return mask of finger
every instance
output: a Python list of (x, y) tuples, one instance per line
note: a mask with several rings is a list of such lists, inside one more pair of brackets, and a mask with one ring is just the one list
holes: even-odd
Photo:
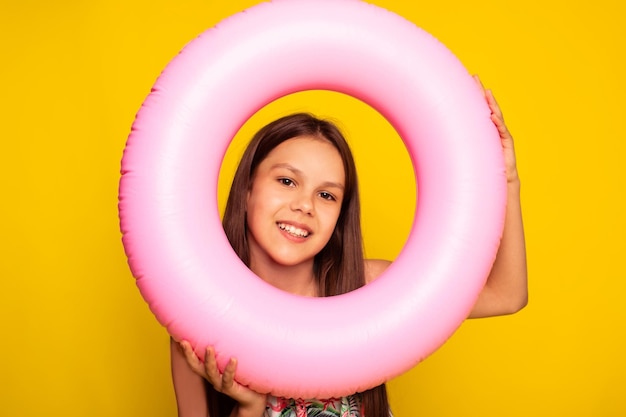
[(188, 364), (196, 373), (202, 374), (203, 370), (203, 366), (201, 362), (195, 353), (188, 341), (181, 341), (180, 344)]
[(508, 130), (508, 128), (503, 118), (502, 113), (498, 110), (496, 111), (492, 111), (491, 117), (490, 117), (492, 121), (496, 127), (502, 139), (503, 138), (510, 136), (510, 134)]
[(237, 359), (231, 358), (224, 371), (222, 375), (222, 387), (225, 391), (231, 389), (234, 384), (234, 376), (236, 372), (237, 364)]
[(495, 114), (498, 118), (504, 122), (504, 120), (502, 112), (498, 103), (494, 96), (492, 91), (488, 88), (485, 92), (485, 96), (487, 100), (489, 106), (493, 114)]
[(208, 380), (218, 391), (221, 390), (222, 382), (222, 377), (218, 368), (214, 350), (212, 346), (207, 347), (205, 355), (204, 370)]
[(498, 131), (499, 135), (502, 140), (507, 139), (512, 139), (511, 135), (506, 125), (501, 118), (494, 114), (491, 114), (491, 119)]
[(485, 94), (485, 89), (482, 83), (482, 82), (477, 74), (475, 74), (472, 76), (474, 80), (479, 87), (484, 96)]
[[(472, 75), (477, 84), (480, 88), (488, 104), (488, 106), (492, 114), (491, 118), (498, 128), (501, 133), (506, 132), (506, 127), (504, 123), (503, 115), (499, 105), (493, 93), (490, 89), (486, 89), (482, 83), (478, 75)], [(504, 131), (501, 129), (504, 128)]]

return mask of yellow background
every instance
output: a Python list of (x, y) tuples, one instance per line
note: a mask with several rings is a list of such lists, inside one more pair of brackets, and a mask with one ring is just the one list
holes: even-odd
[[(0, 416), (170, 416), (176, 413), (169, 375), (168, 338), (139, 295), (127, 267), (120, 240), (116, 208), (120, 158), (134, 115), (162, 68), (192, 38), (225, 17), (260, 1), (126, 0), (0, 1), (0, 139), (1, 202), (0, 207), (0, 313), (3, 333), (0, 348)], [(411, 20), (440, 39), (496, 93), (515, 138), (522, 181), (529, 264), (530, 305), (518, 315), (466, 322), (444, 347), (414, 369), (389, 384), (395, 416), (626, 416), (626, 371), (624, 331), (626, 279), (625, 206), (624, 62), (625, 6), (619, 0), (575, 1), (432, 1), (378, 0), (371, 1)], [(339, 118), (359, 148), (355, 151), (367, 193), (364, 214), (368, 256), (393, 257), (401, 247), (408, 228), (413, 197), (408, 163), (397, 140), (377, 147), (378, 137), (393, 136), (385, 122), (371, 117), (370, 110), (343, 97), (314, 93), (279, 104), (277, 112), (309, 105)]]

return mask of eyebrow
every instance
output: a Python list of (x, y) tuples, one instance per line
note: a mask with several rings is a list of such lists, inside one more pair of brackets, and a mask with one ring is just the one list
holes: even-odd
[[(296, 175), (302, 176), (303, 172), (299, 169), (287, 163), (277, 163), (272, 166), (271, 169), (282, 168), (286, 169), (292, 172)], [(343, 191), (345, 188), (343, 184), (331, 181), (325, 181), (320, 185), (325, 188), (328, 187), (332, 187), (340, 189)]]

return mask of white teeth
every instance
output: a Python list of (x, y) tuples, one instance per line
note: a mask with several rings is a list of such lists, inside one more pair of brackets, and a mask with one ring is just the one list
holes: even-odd
[(309, 232), (305, 230), (289, 225), (282, 223), (278, 223), (278, 226), (280, 229), (285, 231), (292, 235), (299, 237), (307, 237), (309, 234)]

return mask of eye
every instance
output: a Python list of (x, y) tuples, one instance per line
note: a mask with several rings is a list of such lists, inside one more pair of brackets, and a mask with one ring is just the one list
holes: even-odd
[(336, 201), (336, 200), (335, 196), (330, 193), (326, 192), (320, 192), (319, 196), (326, 200), (332, 201)]
[(293, 180), (289, 178), (283, 177), (279, 178), (278, 177), (278, 182), (286, 186), (294, 186), (295, 184)]

